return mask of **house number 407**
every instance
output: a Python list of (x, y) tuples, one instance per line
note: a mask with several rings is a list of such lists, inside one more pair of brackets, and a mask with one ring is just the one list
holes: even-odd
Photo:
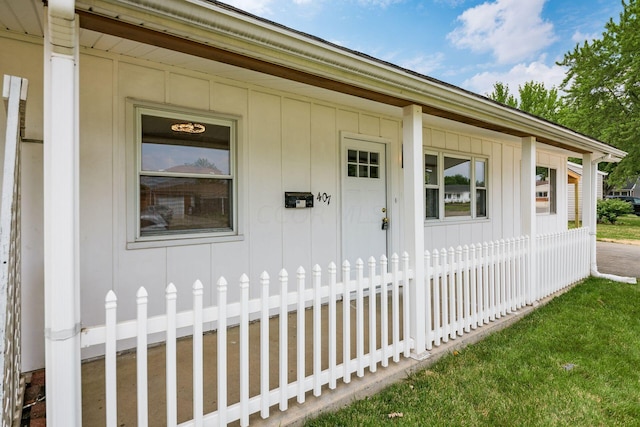
[(328, 205), (330, 204), (331, 196), (325, 192), (326, 193), (321, 193), (319, 192), (316, 199), (317, 199), (318, 202), (322, 202), (327, 204)]

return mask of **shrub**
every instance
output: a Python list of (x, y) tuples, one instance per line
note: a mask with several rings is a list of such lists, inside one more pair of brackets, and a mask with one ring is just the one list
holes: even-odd
[(633, 206), (628, 202), (617, 199), (606, 199), (597, 201), (597, 219), (598, 223), (607, 223), (614, 224), (619, 216), (633, 213)]

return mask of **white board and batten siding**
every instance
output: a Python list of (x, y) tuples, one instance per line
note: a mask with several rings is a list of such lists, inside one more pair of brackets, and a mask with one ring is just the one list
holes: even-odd
[[(164, 308), (164, 288), (169, 281), (176, 285), (180, 301), (188, 305), (191, 284), (197, 279), (203, 281), (205, 303), (215, 304), (215, 282), (221, 275), (229, 279), (229, 300), (239, 298), (239, 288), (235, 284), (242, 273), (248, 272), (252, 282), (251, 297), (259, 296), (258, 277), (265, 269), (274, 278), (283, 267), (293, 274), (299, 265), (309, 269), (317, 263), (324, 268), (333, 260), (341, 258), (339, 147), (342, 133), (362, 134), (388, 141), (388, 152), (397, 152), (401, 129), (400, 120), (359, 111), (199, 73), (107, 55), (82, 55), (81, 87), (92, 87), (91, 91), (81, 91), (82, 111), (81, 123), (99, 123), (95, 126), (80, 126), (83, 155), (81, 205), (87, 214), (82, 225), (82, 242), (83, 324), (91, 325), (104, 323), (98, 307), (107, 291), (114, 288), (122, 304), (117, 312), (120, 320), (131, 318), (136, 314), (132, 303), (137, 287), (144, 286), (149, 292), (149, 315), (159, 314)], [(132, 131), (123, 116), (130, 99), (147, 101), (218, 113), (238, 119), (237, 182), (238, 238), (228, 241), (141, 248), (126, 247), (132, 241), (128, 221), (130, 200), (127, 175), (131, 169)], [(307, 209), (284, 209), (284, 191), (302, 191), (329, 195), (330, 201), (314, 200), (314, 207)], [(396, 188), (401, 185), (395, 180), (391, 180)], [(394, 215), (400, 215), (396, 206)]]

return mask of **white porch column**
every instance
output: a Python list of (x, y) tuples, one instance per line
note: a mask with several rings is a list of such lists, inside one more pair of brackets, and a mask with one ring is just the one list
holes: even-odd
[(410, 266), (414, 273), (414, 279), (409, 293), (411, 312), (410, 332), (415, 344), (414, 352), (418, 358), (426, 352), (426, 318), (430, 315), (431, 307), (425, 307), (425, 277), (424, 254), (425, 249), (424, 238), (424, 172), (422, 128), (422, 108), (414, 104), (403, 108), (403, 121), (404, 207), (404, 237), (405, 247), (410, 255)]
[(45, 13), (44, 76), (44, 245), (45, 271), (45, 336), (47, 399), (47, 426), (78, 426), (82, 424), (81, 412), (79, 270), (78, 254), (79, 230), (79, 200), (78, 189), (79, 163), (78, 143), (79, 139), (78, 108), (78, 19), (75, 15), (75, 0), (49, 0)]
[(529, 236), (529, 256), (527, 261), (526, 290), (526, 304), (532, 304), (537, 298), (537, 284), (536, 271), (537, 267), (536, 246), (536, 181), (535, 177), (536, 173), (536, 139), (533, 137), (523, 137), (522, 142), (521, 181), (521, 211), (522, 233)]
[(590, 269), (591, 272), (597, 271), (596, 250), (596, 229), (597, 217), (596, 213), (597, 185), (597, 173), (598, 163), (593, 163), (594, 158), (592, 153), (585, 153), (583, 157), (583, 226), (589, 229)]

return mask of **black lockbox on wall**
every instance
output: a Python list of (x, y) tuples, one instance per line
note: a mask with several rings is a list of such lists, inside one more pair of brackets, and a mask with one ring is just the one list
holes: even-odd
[(314, 198), (312, 193), (308, 192), (285, 192), (285, 208), (309, 208), (313, 207)]

